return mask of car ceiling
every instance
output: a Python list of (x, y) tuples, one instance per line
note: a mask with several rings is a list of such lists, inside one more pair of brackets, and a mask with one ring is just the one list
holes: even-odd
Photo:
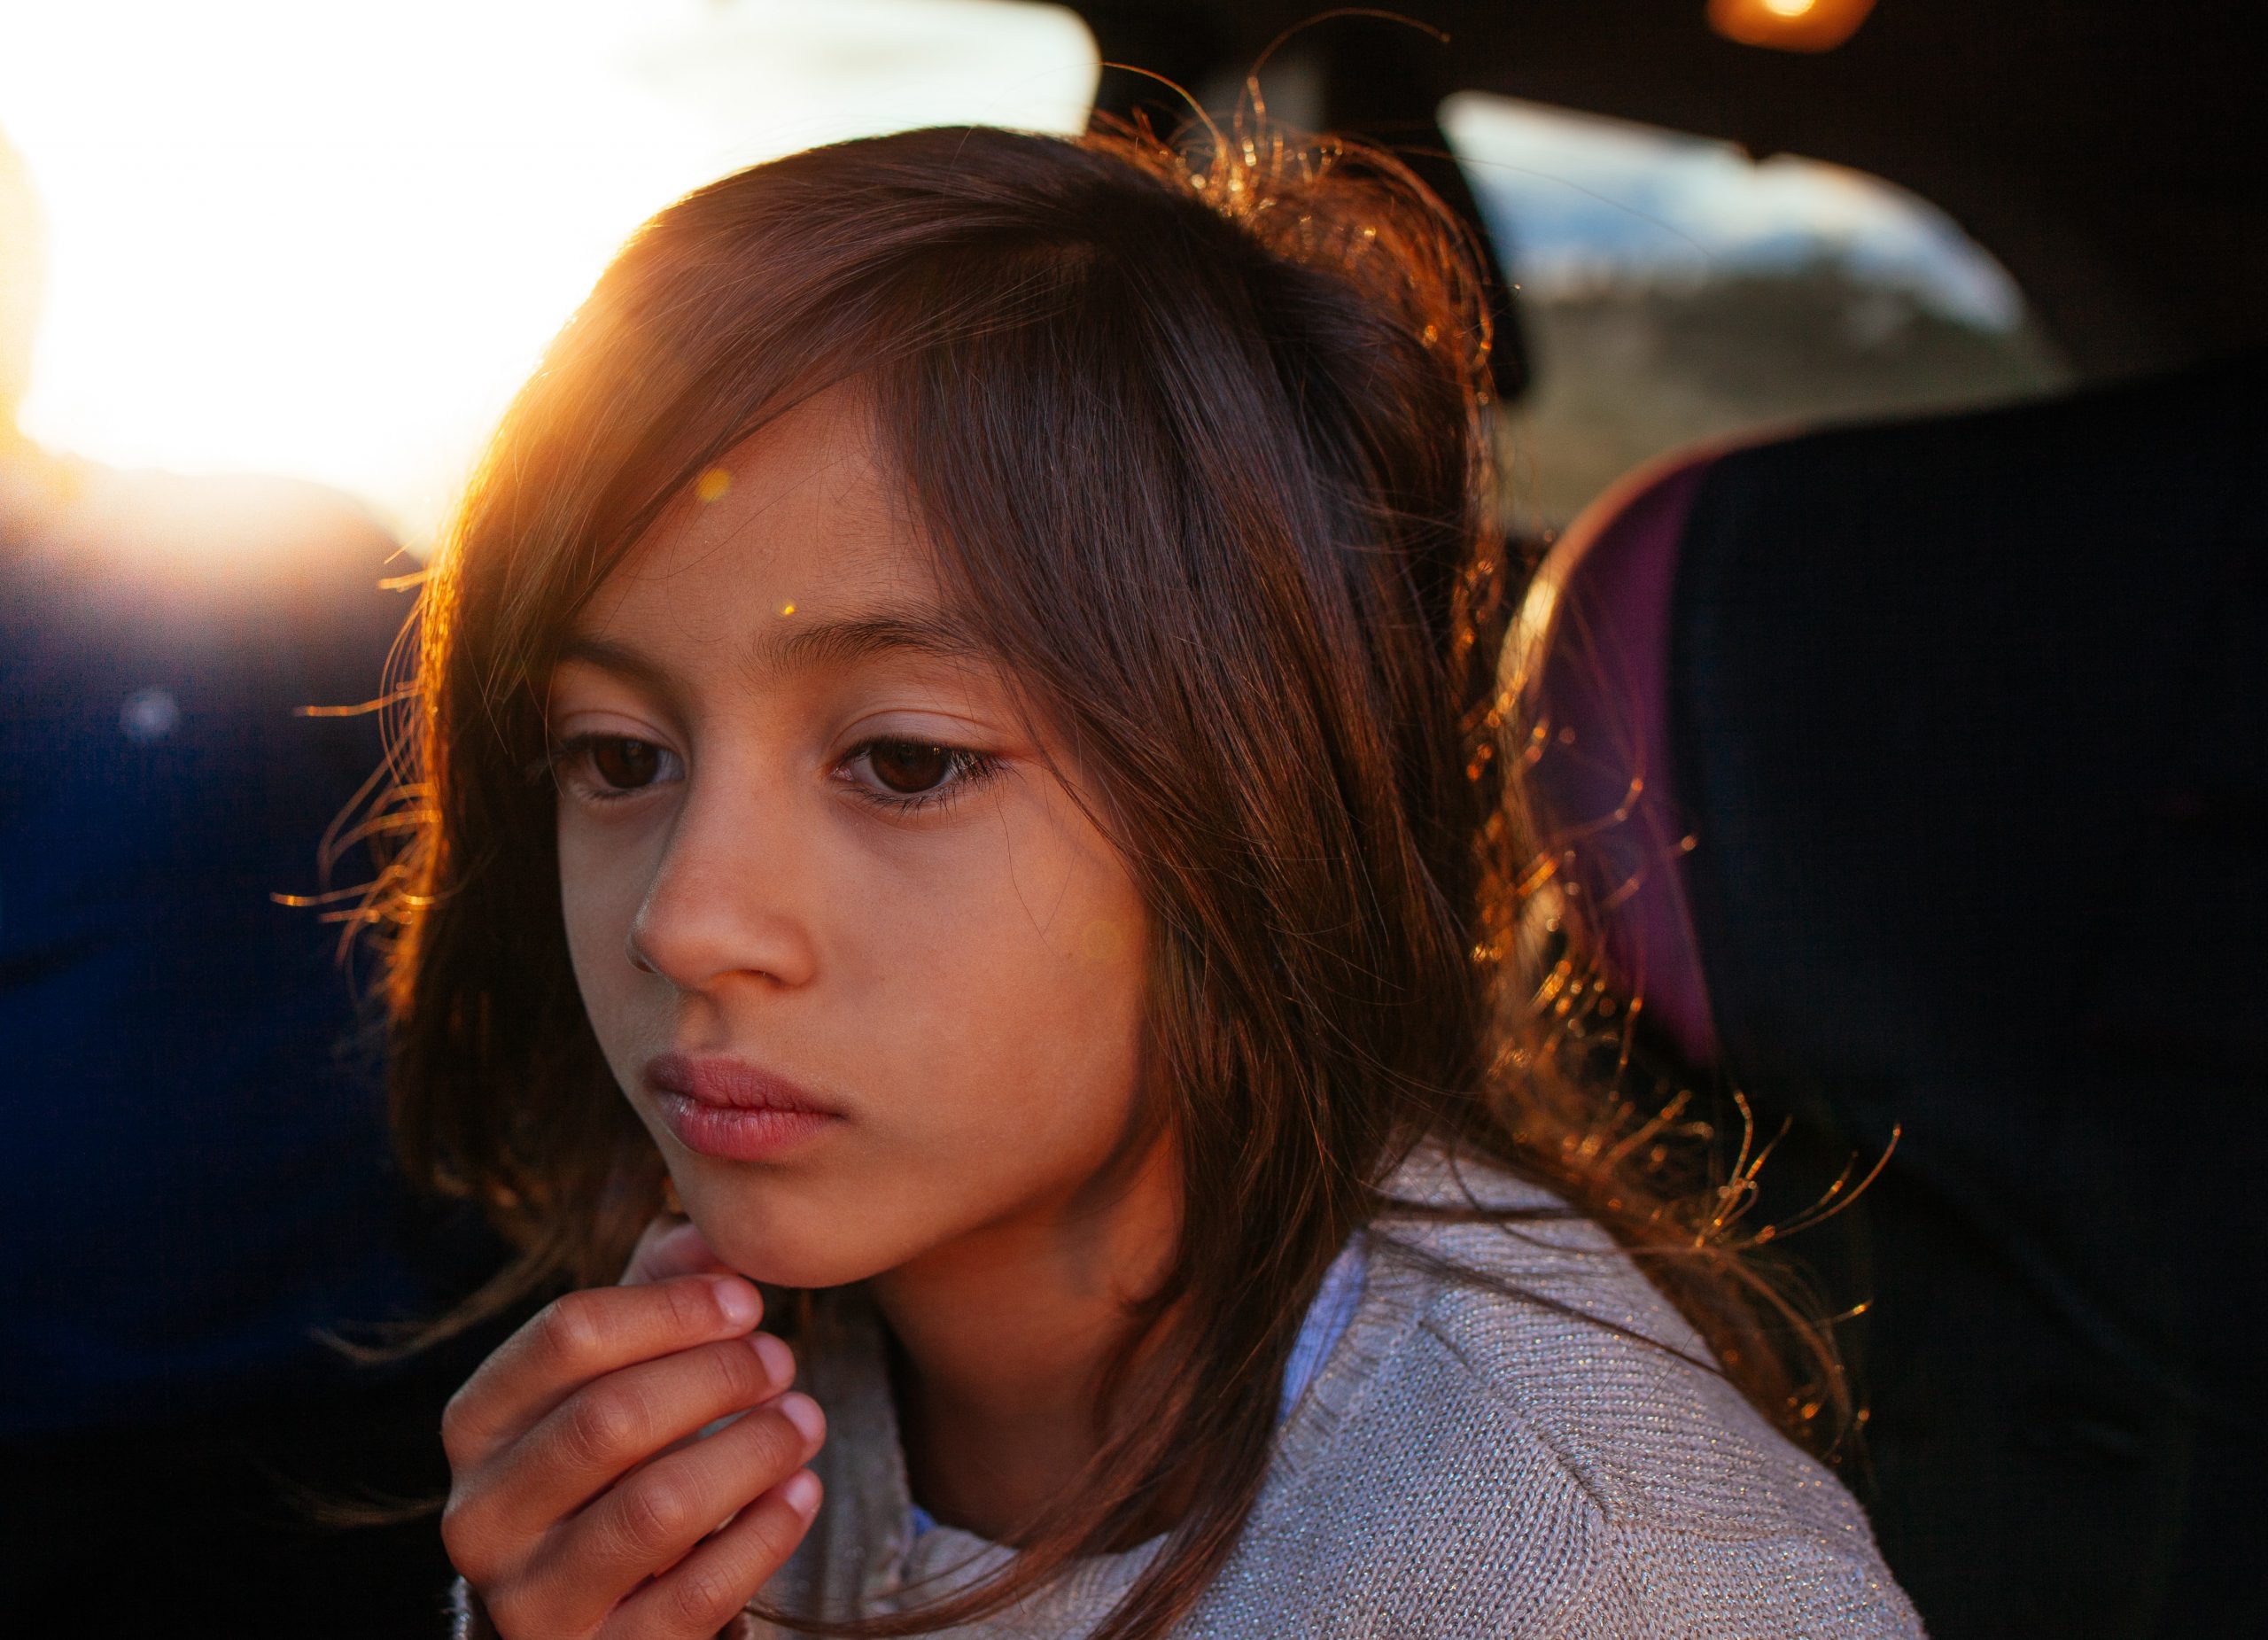
[[(1146, 69), (1216, 100), (1284, 33), (1321, 80), (1317, 123), (1371, 135), (1418, 156), (1427, 178), (1469, 212), (1471, 198), (1444, 163), (1422, 162), (1442, 141), (1432, 113), (1453, 90), (1494, 92), (1731, 141), (1759, 157), (1786, 151), (1865, 170), (1909, 189), (1945, 210), (2010, 269), (2048, 332), (2085, 375), (2105, 375), (2194, 358), (2268, 340), (2268, 103), (2263, 50), (2249, 40), (2241, 0), (1882, 0), (1850, 41), (1828, 53), (1793, 53), (1736, 44), (1710, 32), (1703, 0), (1405, 0), (1399, 21), (1290, 0), (1074, 0), (1110, 63)], [(1116, 113), (1147, 106), (1170, 121), (1187, 113), (1154, 79), (1107, 71), (1100, 104)]]

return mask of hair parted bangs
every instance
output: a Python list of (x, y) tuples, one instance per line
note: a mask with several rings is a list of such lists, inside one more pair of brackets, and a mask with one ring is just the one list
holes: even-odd
[(1308, 1301), (1345, 1238), (1379, 1211), (1378, 1183), (1418, 1139), (1439, 1137), (1548, 1183), (1649, 1259), (1647, 1267), (1769, 1414), (1786, 1424), (1790, 1383), (1757, 1318), (1777, 1302), (1674, 1197), (1661, 1146), (1596, 1142), (1627, 1110), (1553, 1066), (1500, 987), (1525, 851), (1497, 747), (1505, 568), (1489, 501), (1485, 294), (1460, 229), (1390, 157), (1341, 143), (1297, 144), (1239, 131), (1184, 153), (1132, 131), (1069, 141), (977, 128), (920, 131), (813, 150), (726, 178), (661, 213), (625, 249), (508, 414), (423, 593), (415, 711), (401, 743), (406, 844), (385, 875), (397, 1128), (410, 1170), (481, 1200), (524, 1251), (462, 1319), (557, 1283), (610, 1281), (663, 1192), (660, 1158), (611, 1081), (577, 995), (559, 915), (552, 790), (525, 773), (542, 753), (541, 682), (578, 610), (677, 497), (772, 416), (839, 384), (860, 393), (934, 551), (949, 600), (1079, 760), (1151, 911), (1149, 1079), (1186, 1187), (1183, 1244), (1136, 1337), (1171, 1335), (1182, 1368), (1147, 1387), (1121, 1371), (1098, 1460), (1002, 1574), (916, 1612), (819, 1631), (908, 1635), (997, 1611), (1080, 1555), (1125, 1546), (1169, 1496), (1193, 1496), (1169, 1544), (1098, 1635), (1155, 1636), (1188, 1608), (1231, 1551), (1267, 1466), (1281, 1371)]

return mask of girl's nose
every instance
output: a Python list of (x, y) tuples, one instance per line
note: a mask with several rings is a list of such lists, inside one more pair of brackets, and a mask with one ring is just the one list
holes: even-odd
[(628, 931), (625, 949), (633, 968), (658, 975), (682, 991), (699, 993), (742, 976), (787, 988), (808, 983), (815, 973), (816, 953), (807, 913), (812, 897), (806, 851), (811, 831), (784, 812), (786, 806), (737, 792), (691, 792)]

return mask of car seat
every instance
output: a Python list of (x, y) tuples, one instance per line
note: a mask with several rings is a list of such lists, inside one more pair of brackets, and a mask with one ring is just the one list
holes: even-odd
[(1543, 560), (1507, 651), (1523, 743), (1521, 792), (1559, 896), (1592, 960), (1643, 1001), (1638, 1030), (1702, 1089), (1744, 1093), (1764, 1135), (1788, 1133), (1761, 1177), (1764, 1216), (1786, 1219), (1903, 1132), (1883, 1173), (1846, 1213), (1790, 1241), (1833, 1310), (1871, 1305), (1837, 1330), (1871, 1418), (1845, 1473), (1868, 1504), (1886, 1557), (1938, 1639), (2263, 1632), (2267, 1607), (2245, 1569), (2265, 1523), (2268, 1216), (2256, 1201), (2268, 1081), (2268, 428), (2261, 354), (2021, 407), (1837, 429), (1678, 456), (1632, 480), (1581, 517)]

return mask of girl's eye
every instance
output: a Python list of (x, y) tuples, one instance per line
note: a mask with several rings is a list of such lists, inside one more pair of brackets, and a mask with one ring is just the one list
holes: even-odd
[(898, 738), (872, 740), (858, 747), (843, 766), (846, 773), (875, 800), (899, 808), (915, 808), (955, 795), (994, 772), (995, 761), (983, 754), (937, 743)]
[(594, 739), (590, 744), (588, 755), (591, 768), (605, 784), (617, 789), (636, 789), (653, 783), (661, 768), (661, 750), (651, 743), (626, 737), (606, 736)]
[(658, 744), (632, 736), (610, 735), (586, 735), (571, 737), (558, 748), (550, 759), (562, 782), (580, 796), (600, 800), (630, 796), (677, 778), (680, 772), (676, 755)]
[(940, 785), (954, 773), (953, 751), (942, 746), (887, 741), (875, 743), (867, 752), (868, 764), (882, 785), (897, 794), (913, 794), (928, 791)]

